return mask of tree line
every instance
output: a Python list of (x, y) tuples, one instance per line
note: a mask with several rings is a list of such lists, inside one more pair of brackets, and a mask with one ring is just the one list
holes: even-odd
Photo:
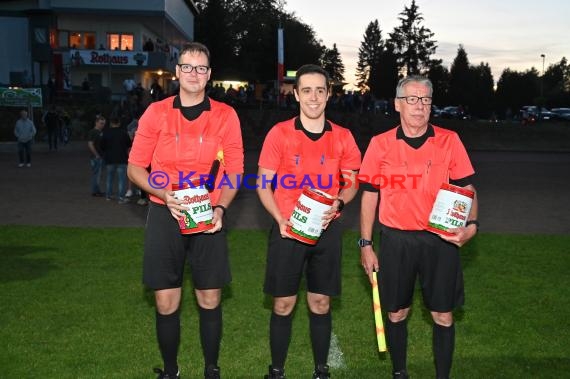
[[(470, 64), (466, 50), (462, 45), (458, 46), (457, 54), (449, 69), (443, 66), (441, 59), (434, 59), (438, 45), (431, 30), (424, 25), (424, 19), (415, 0), (398, 15), (399, 25), (384, 38), (378, 20), (371, 21), (366, 28), (358, 51), (357, 76), (357, 86), (362, 92), (369, 91), (376, 99), (392, 99), (398, 80), (405, 75), (418, 74), (428, 76), (434, 84), (434, 105), (461, 105), (476, 117), (488, 117), (492, 114), (503, 115), (516, 112), (524, 105), (536, 105), (548, 107), (570, 107), (570, 67), (565, 57), (551, 65), (541, 74), (534, 68), (521, 72), (507, 68), (502, 73), (496, 84), (488, 63)], [(197, 0), (196, 4), (200, 12), (196, 19), (196, 39), (203, 42), (210, 48), (214, 67), (213, 78), (218, 80), (239, 78), (254, 83), (262, 83), (276, 79), (277, 41), (277, 28), (282, 27), (285, 32), (284, 51), (286, 68), (296, 68), (307, 63), (320, 64), (327, 70), (336, 84), (344, 83), (345, 68), (336, 45), (329, 48), (318, 39), (312, 27), (302, 22), (294, 12), (285, 12), (283, 0)]]

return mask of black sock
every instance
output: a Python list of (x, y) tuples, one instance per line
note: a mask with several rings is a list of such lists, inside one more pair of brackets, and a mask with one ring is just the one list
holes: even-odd
[(272, 312), (270, 322), (270, 346), (272, 361), (272, 368), (284, 369), (285, 361), (287, 356), (292, 330), (292, 314), (281, 316)]
[(452, 362), (454, 349), (455, 335), (455, 328), (454, 324), (448, 327), (447, 327), (434, 323), (433, 328), (433, 347), (436, 370), (436, 377), (445, 379), (449, 378)]
[(407, 327), (407, 319), (396, 323), (390, 322), (389, 317), (386, 321), (386, 336), (388, 348), (391, 357), (394, 373), (406, 369), (407, 351), (407, 338), (408, 334)]
[(315, 366), (320, 365), (325, 365), (327, 362), (330, 344), (332, 325), (332, 319), (330, 310), (325, 314), (316, 314), (309, 311), (310, 329), (310, 334), (313, 352)]
[(217, 365), (222, 334), (222, 316), (221, 305), (217, 305), (219, 306), (213, 309), (206, 309), (199, 307), (200, 325), (200, 335), (202, 348), (206, 367), (210, 365)]
[(164, 363), (164, 371), (170, 375), (176, 375), (178, 371), (177, 360), (177, 356), (180, 339), (180, 317), (179, 310), (176, 311), (168, 315), (163, 315), (157, 312), (156, 313), (156, 330), (159, 347)]

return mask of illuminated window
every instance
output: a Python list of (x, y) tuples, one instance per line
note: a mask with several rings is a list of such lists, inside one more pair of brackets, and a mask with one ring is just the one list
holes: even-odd
[(95, 49), (96, 43), (95, 33), (89, 32), (70, 32), (69, 37), (69, 45), (71, 48), (84, 49)]
[(72, 32), (69, 36), (69, 46), (72, 48), (82, 48), (82, 45), (81, 40), (82, 34), (81, 33)]
[(120, 47), (120, 42), (119, 35), (117, 34), (108, 34), (107, 43), (109, 49), (114, 50), (119, 49)]
[(108, 34), (107, 39), (108, 45), (111, 50), (133, 50), (134, 44), (134, 34)]
[(123, 50), (133, 50), (133, 46), (134, 36), (132, 35), (127, 35), (123, 34), (122, 36), (121, 34), (121, 46)]

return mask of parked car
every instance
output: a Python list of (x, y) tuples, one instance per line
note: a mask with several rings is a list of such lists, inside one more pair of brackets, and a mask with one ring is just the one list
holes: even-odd
[(556, 120), (570, 120), (570, 108), (552, 108), (551, 111), (553, 114), (553, 118)]
[(469, 119), (470, 117), (465, 112), (462, 107), (458, 106), (447, 106), (442, 109), (440, 113), (440, 117), (444, 118), (463, 119)]
[(374, 101), (374, 108), (373, 110), (375, 114), (378, 113), (386, 115), (390, 114), (389, 113), (389, 104), (387, 100), (380, 99), (382, 100), (378, 100)]
[(554, 114), (550, 111), (544, 107), (540, 108), (536, 106), (523, 106), (520, 112), (521, 120), (525, 123), (530, 123), (534, 122), (538, 120), (550, 120), (554, 118)]
[(431, 116), (434, 117), (439, 117), (441, 116), (442, 108), (438, 106), (434, 105), (432, 105), (431, 108)]

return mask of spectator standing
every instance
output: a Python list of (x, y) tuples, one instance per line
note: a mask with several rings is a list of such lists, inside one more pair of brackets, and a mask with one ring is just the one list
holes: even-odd
[(129, 150), (131, 146), (131, 140), (125, 128), (121, 127), (120, 119), (117, 117), (111, 117), (110, 122), (110, 128), (104, 131), (101, 140), (101, 147), (105, 164), (106, 172), (106, 200), (112, 200), (113, 196), (113, 192), (114, 178), (117, 177), (118, 188), (117, 195), (118, 203), (121, 204), (129, 203), (125, 196), (127, 183), (127, 176), (126, 171), (127, 167)]
[(150, 93), (153, 100), (153, 101), (157, 101), (162, 99), (163, 97), (163, 90), (159, 83), (157, 79), (154, 79), (150, 89)]
[[(130, 180), (128, 180), (126, 198), (129, 198), (137, 194), (140, 196), (136, 203), (139, 205), (148, 205), (147, 195), (144, 191), (140, 189)], [(127, 132), (132, 142), (136, 134), (136, 130), (138, 129), (138, 118), (133, 118), (131, 122), (127, 126)]]
[(42, 120), (46, 126), (48, 135), (48, 141), (49, 151), (58, 151), (58, 139), (62, 121), (56, 109), (55, 105), (51, 104), (48, 109)]
[(123, 81), (123, 86), (126, 93), (129, 96), (134, 94), (134, 91), (137, 86), (137, 85), (134, 79), (132, 78), (128, 78)]
[(100, 182), (103, 163), (101, 144), (102, 133), (105, 126), (106, 120), (102, 115), (96, 115), (94, 128), (89, 131), (87, 137), (88, 142), (87, 142), (90, 155), (91, 179), (91, 195), (99, 197), (105, 195), (100, 189)]
[(150, 52), (154, 51), (154, 44), (151, 38), (149, 37), (145, 43), (144, 43), (143, 47), (143, 51)]
[(14, 133), (17, 140), (19, 157), (19, 163), (18, 167), (31, 167), (31, 151), (33, 140), (36, 134), (36, 129), (34, 124), (28, 117), (28, 111), (24, 109), (20, 111), (20, 117), (15, 124)]

